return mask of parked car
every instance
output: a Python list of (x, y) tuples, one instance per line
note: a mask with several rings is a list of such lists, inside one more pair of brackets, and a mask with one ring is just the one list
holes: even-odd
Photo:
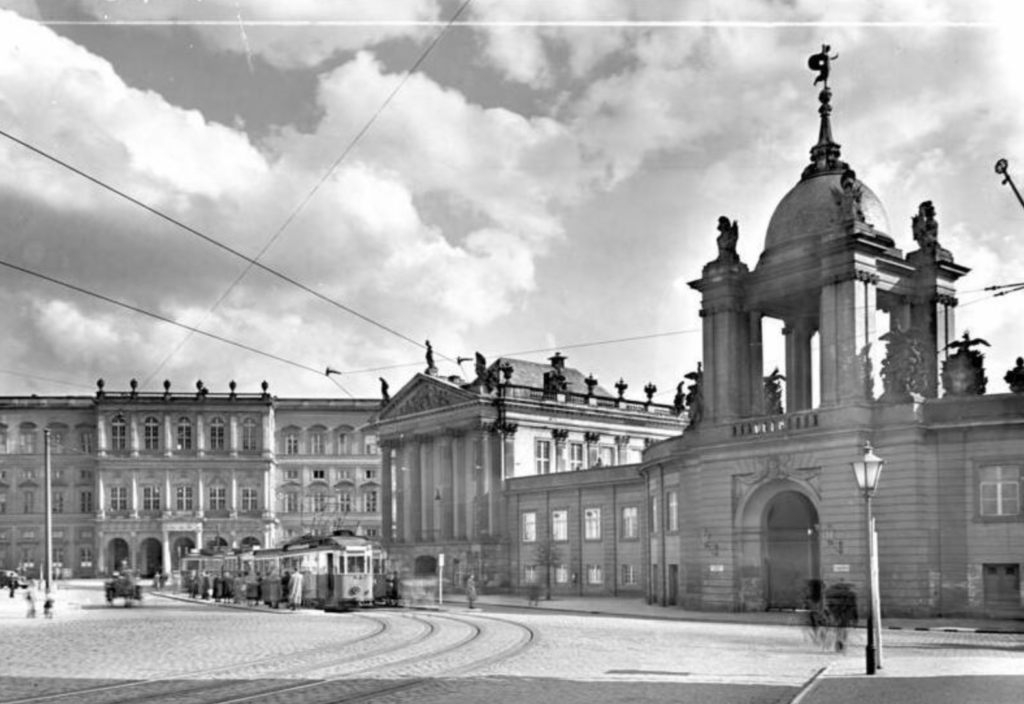
[(17, 588), (28, 588), (28, 581), (24, 576), (13, 570), (4, 570), (0, 572), (0, 589), (5, 589), (9, 588), (10, 584), (14, 583)]

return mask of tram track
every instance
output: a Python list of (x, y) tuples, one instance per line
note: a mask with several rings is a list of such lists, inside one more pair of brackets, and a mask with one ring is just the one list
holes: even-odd
[[(383, 696), (428, 686), (440, 677), (457, 677), (516, 655), (531, 644), (537, 635), (526, 625), (504, 619), (489, 618), (480, 614), (469, 615), (404, 613), (385, 616), (377, 614), (356, 614), (352, 616), (377, 621), (373, 631), (330, 647), (305, 650), (282, 656), (270, 656), (249, 662), (173, 673), (157, 677), (17, 699), (0, 700), (0, 704), (35, 704), (73, 702), (80, 704), (265, 704), (293, 702), (298, 695), (305, 704), (336, 704), (373, 701)], [(398, 618), (414, 621), (422, 627), (415, 632), (402, 634), (400, 642), (384, 643), (379, 639), (397, 635), (395, 626)], [(473, 655), (480, 652), (488, 653), (482, 658)]]

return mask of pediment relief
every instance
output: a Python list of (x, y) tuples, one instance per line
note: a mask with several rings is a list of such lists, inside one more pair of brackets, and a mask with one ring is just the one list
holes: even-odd
[(381, 416), (381, 420), (392, 419), (437, 409), (441, 409), (471, 400), (474, 396), (455, 388), (449, 388), (434, 381), (421, 380), (405, 390), (388, 405)]
[(790, 481), (807, 489), (820, 502), (822, 494), (820, 466), (814, 466), (812, 458), (807, 456), (796, 456), (785, 453), (777, 453), (758, 458), (752, 458), (741, 463), (741, 467), (749, 471), (733, 474), (733, 507), (734, 513), (740, 504), (757, 489), (766, 484), (778, 481)]

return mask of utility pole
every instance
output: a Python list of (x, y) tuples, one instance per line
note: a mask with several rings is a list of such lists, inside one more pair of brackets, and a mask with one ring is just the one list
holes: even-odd
[(44, 528), (44, 544), (45, 594), (48, 599), (51, 592), (52, 568), (52, 494), (51, 451), (50, 444), (51, 432), (48, 428), (43, 430), (44, 443), (44, 511), (45, 515)]

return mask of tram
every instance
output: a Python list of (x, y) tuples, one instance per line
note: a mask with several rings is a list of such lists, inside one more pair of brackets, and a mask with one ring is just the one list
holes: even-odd
[(309, 535), (286, 542), (278, 548), (254, 551), (247, 556), (239, 556), (240, 563), (248, 557), (253, 571), (264, 587), (262, 592), (274, 593), (273, 582), (282, 584), (278, 601), (286, 597), (284, 586), (286, 576), (299, 571), (303, 576), (303, 604), (327, 610), (343, 610), (354, 607), (371, 606), (384, 597), (387, 564), (386, 555), (379, 543), (347, 530), (335, 530), (331, 535)]

